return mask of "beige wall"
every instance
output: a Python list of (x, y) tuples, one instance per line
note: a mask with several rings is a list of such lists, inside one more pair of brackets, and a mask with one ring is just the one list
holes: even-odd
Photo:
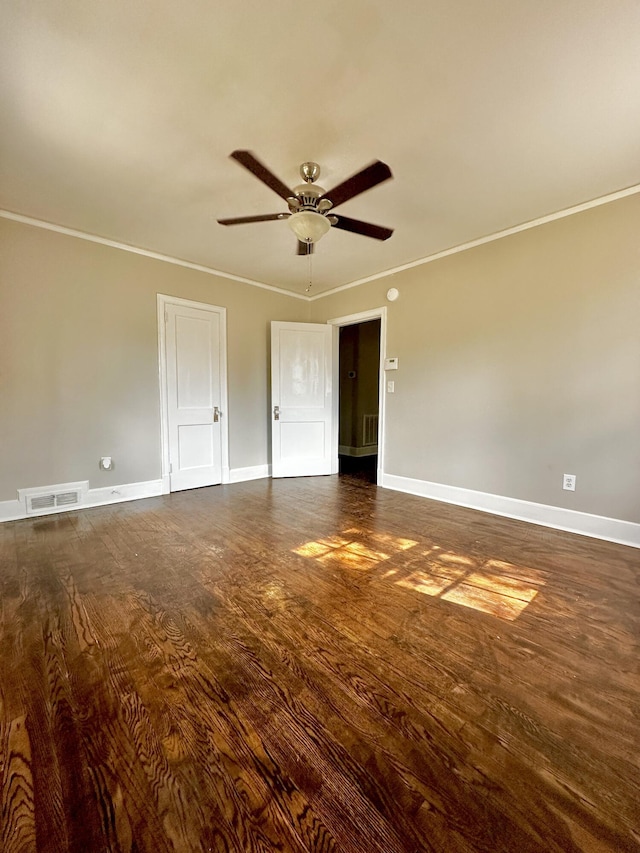
[[(400, 290), (399, 301), (388, 304), (387, 355), (399, 357), (395, 395), (387, 395), (385, 472), (632, 521), (640, 523), (640, 196), (636, 195), (312, 302), (312, 320), (317, 322), (385, 305), (385, 293), (392, 284)], [(575, 494), (561, 489), (562, 473), (577, 474)]]
[[(628, 520), (640, 523), (640, 196), (637, 195), (310, 303), (63, 235), (0, 219), (0, 500), (15, 500), (17, 488), (88, 479), (92, 487), (156, 479), (161, 475), (156, 313), (156, 292), (226, 306), (228, 313), (230, 467), (262, 466), (269, 461), (268, 343), (270, 319), (322, 321), (385, 305), (385, 293), (390, 285), (400, 288), (399, 301), (388, 304), (388, 354), (399, 357), (395, 394), (387, 396), (385, 472)], [(563, 492), (560, 479), (565, 472), (577, 474), (577, 492)], [(98, 457), (110, 454), (117, 464), (114, 473), (99, 472)]]
[[(89, 479), (91, 488), (156, 479), (161, 475), (156, 302), (157, 292), (227, 307), (228, 327), (230, 468), (267, 464), (270, 459), (268, 379), (269, 324), (272, 319), (303, 321), (309, 318), (309, 305), (301, 300), (86, 241), (0, 219), (0, 501), (16, 499), (16, 489)], [(116, 466), (114, 472), (100, 472), (97, 464), (101, 455), (112, 455)]]

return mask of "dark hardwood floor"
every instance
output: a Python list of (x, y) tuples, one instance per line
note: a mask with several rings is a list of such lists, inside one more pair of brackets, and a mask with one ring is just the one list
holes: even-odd
[(0, 525), (0, 850), (95, 853), (106, 851), (273, 851), (361, 853), (640, 851), (639, 551), (383, 490), (359, 478), (335, 477), (251, 482)]

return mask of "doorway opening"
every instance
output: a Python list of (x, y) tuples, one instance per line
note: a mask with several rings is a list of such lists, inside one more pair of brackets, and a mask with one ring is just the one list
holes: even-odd
[(340, 475), (346, 475), (376, 483), (378, 466), (378, 446), (380, 411), (380, 370), (381, 318), (376, 318), (339, 327), (339, 410), (338, 471)]

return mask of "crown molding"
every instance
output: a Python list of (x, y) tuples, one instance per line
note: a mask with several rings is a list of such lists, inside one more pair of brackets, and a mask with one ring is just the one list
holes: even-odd
[(391, 276), (397, 273), (441, 259), (539, 226), (636, 194), (640, 192), (640, 183), (629, 187), (553, 213), (490, 234), (465, 243), (460, 244), (402, 265), (362, 278), (309, 297), (309, 301), (314, 301), (363, 284)]
[(519, 224), (449, 248), (415, 260), (330, 289), (312, 296), (298, 293), (261, 282), (156, 252), (44, 221), (6, 210), (0, 209), (0, 217), (10, 220), (125, 251), (229, 280), (236, 281), (283, 295), (309, 302), (317, 301), (331, 295), (423, 265), (561, 219), (568, 217), (635, 194), (640, 193), (640, 183), (559, 211)]
[(0, 218), (2, 218), (95, 243), (164, 262), (192, 270), (261, 288), (287, 296), (309, 301), (307, 296), (250, 279), (167, 255), (150, 250), (73, 229), (6, 210), (0, 208)]

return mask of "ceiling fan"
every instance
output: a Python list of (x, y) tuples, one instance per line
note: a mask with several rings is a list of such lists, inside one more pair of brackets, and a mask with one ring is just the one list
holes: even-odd
[(283, 183), (249, 151), (236, 150), (230, 156), (242, 165), (287, 202), (289, 211), (281, 213), (221, 219), (217, 220), (221, 225), (233, 225), (285, 219), (298, 239), (298, 255), (307, 255), (313, 252), (314, 244), (332, 227), (380, 240), (386, 240), (392, 235), (393, 229), (330, 213), (336, 207), (392, 177), (391, 171), (386, 164), (378, 160), (328, 191), (314, 183), (320, 175), (320, 167), (316, 163), (306, 162), (301, 165), (300, 173), (305, 183), (290, 189)]

